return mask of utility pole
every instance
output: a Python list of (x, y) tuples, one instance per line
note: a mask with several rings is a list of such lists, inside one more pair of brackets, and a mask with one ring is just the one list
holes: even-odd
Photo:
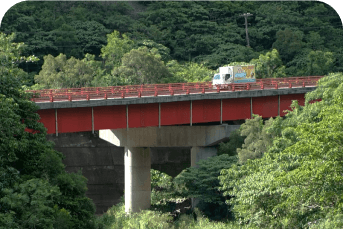
[(245, 17), (245, 23), (246, 33), (247, 47), (250, 47), (248, 33), (248, 28), (247, 17), (254, 15), (249, 13), (243, 13), (245, 14), (241, 14), (240, 17)]

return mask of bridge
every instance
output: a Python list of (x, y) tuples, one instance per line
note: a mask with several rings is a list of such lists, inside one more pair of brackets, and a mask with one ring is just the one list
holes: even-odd
[(201, 159), (216, 155), (216, 144), (229, 138), (231, 132), (239, 127), (239, 125), (225, 125), (226, 122), (252, 118), (252, 114), (257, 114), (265, 118), (280, 116), (284, 116), (293, 100), (298, 100), (300, 105), (304, 105), (304, 94), (314, 90), (317, 82), (322, 76), (311, 76), (274, 79), (260, 79), (253, 83), (221, 85), (214, 85), (210, 82), (194, 83), (183, 83), (98, 87), (63, 89), (56, 89), (29, 91), (33, 94), (32, 99), (40, 108), (37, 112), (41, 117), (40, 121), (47, 129), (48, 134), (77, 133), (75, 132), (99, 131), (99, 137), (104, 140), (117, 146), (124, 147), (125, 177), (125, 210), (134, 212), (150, 207), (150, 187), (151, 148), (158, 147), (191, 147), (191, 165), (196, 167), (196, 162)]
[(34, 94), (32, 100), (41, 108), (36, 112), (41, 116), (41, 121), (47, 129), (48, 134), (55, 133), (55, 134), (72, 132), (91, 131), (106, 129), (115, 129), (175, 125), (190, 125), (202, 123), (217, 122), (222, 123), (226, 121), (242, 120), (252, 118), (253, 113), (266, 118), (285, 115), (284, 110), (288, 110), (292, 100), (298, 100), (300, 105), (304, 105), (304, 94), (313, 90), (321, 76), (285, 78), (277, 79), (259, 79), (256, 83), (236, 84), (217, 86), (212, 86), (212, 82), (198, 83), (181, 83), (123, 86), (43, 90), (27, 91)]

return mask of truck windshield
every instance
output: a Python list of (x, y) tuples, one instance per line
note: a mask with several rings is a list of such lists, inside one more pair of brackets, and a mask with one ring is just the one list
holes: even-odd
[(220, 75), (218, 74), (214, 76), (214, 80), (219, 80), (220, 79)]

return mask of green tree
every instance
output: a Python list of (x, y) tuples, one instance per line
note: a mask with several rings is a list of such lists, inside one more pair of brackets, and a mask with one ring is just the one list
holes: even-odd
[(286, 63), (293, 59), (296, 54), (300, 51), (303, 45), (302, 39), (304, 38), (303, 32), (299, 31), (292, 31), (291, 29), (287, 28), (285, 30), (281, 30), (276, 33), (276, 40), (273, 44), (272, 47), (277, 50), (280, 54), (280, 56)]
[(211, 80), (214, 73), (214, 71), (204, 66), (204, 64), (200, 64), (192, 62), (188, 62), (183, 64), (179, 64), (176, 60), (173, 60), (169, 62), (168, 61), (167, 65), (169, 72), (173, 75), (171, 76), (173, 77), (164, 79), (164, 82), (168, 83), (175, 82), (194, 82), (209, 81)]
[(307, 72), (310, 76), (317, 75), (324, 75), (328, 74), (333, 71), (334, 63), (334, 57), (332, 52), (314, 51), (312, 51), (308, 54), (307, 59)]
[[(34, 54), (42, 60), (37, 63), (22, 63), (21, 66), (25, 71), (38, 73), (43, 64), (43, 57), (49, 54), (56, 56), (60, 53), (64, 53), (68, 58), (73, 56), (79, 59), (87, 52), (97, 56), (100, 52), (101, 46), (106, 44), (105, 32), (116, 30), (121, 34), (127, 34), (132, 41), (139, 42), (145, 40), (149, 40), (162, 45), (170, 49), (170, 56), (179, 62), (193, 62), (202, 63), (207, 67), (215, 69), (229, 62), (241, 61), (248, 62), (259, 54), (269, 52), (273, 47), (279, 50), (283, 62), (287, 69), (287, 75), (300, 75), (303, 67), (295, 65), (299, 61), (304, 63), (309, 50), (332, 52), (336, 61), (334, 65), (334, 72), (342, 71), (343, 58), (341, 54), (343, 45), (341, 20), (337, 13), (328, 5), (317, 1), (305, 2), (307, 1), (251, 2), (244, 1), (232, 2), (228, 1), (210, 2), (201, 1), (197, 2), (97, 2), (63, 1), (59, 2), (49, 1), (44, 2), (26, 1), (17, 4), (10, 9), (3, 18), (0, 30), (7, 33), (17, 32), (16, 42), (24, 42), (28, 45), (24, 55)], [(249, 12), (254, 15), (248, 19), (250, 44), (251, 48), (246, 47), (244, 22), (244, 18), (239, 16), (243, 12)], [(107, 71), (109, 77), (113, 67), (109, 60)], [(163, 62), (167, 62), (161, 52)], [(121, 60), (120, 56), (117, 61)]]
[[(58, 49), (59, 54), (60, 53), (68, 53), (68, 56), (77, 55), (78, 53), (78, 48), (76, 45), (77, 42), (79, 42), (77, 37), (76, 34), (76, 30), (70, 25), (64, 22), (61, 26), (54, 30), (53, 29), (53, 33), (55, 36), (55, 43)], [(64, 21), (64, 18), (61, 19)]]
[[(342, 46), (342, 42), (339, 38), (342, 34), (342, 24), (341, 20), (336, 16), (337, 12), (330, 6), (321, 2), (314, 4), (308, 4), (308, 6), (303, 8), (303, 18), (299, 22), (303, 24), (305, 34), (306, 46), (312, 50), (319, 50), (326, 51), (335, 52)], [(319, 15), (325, 15), (324, 17)]]
[(272, 135), (268, 134), (265, 130), (273, 123), (273, 118), (270, 118), (268, 121), (267, 120), (265, 126), (261, 116), (255, 115), (253, 119), (247, 119), (244, 124), (241, 125), (240, 132), (241, 135), (246, 137), (242, 146), (242, 148), (237, 148), (237, 151), (240, 163), (245, 163), (248, 159), (252, 159), (261, 158), (266, 151), (272, 143)]
[(227, 142), (225, 142), (219, 143), (218, 151), (217, 155), (227, 154), (230, 156), (234, 156), (238, 155), (237, 150), (238, 148), (242, 148), (242, 146), (246, 137), (241, 135), (241, 131), (238, 129), (239, 130), (234, 130), (230, 135), (230, 140)]
[(119, 84), (133, 84), (143, 84), (162, 83), (163, 79), (167, 79), (171, 77), (171, 75), (165, 65), (161, 59), (161, 56), (151, 52), (149, 50), (147, 47), (140, 47), (137, 49), (132, 49), (130, 52), (125, 54), (122, 59), (121, 64), (118, 68), (114, 68), (111, 75), (117, 77), (113, 80), (117, 80)]
[(175, 186), (173, 182), (173, 177), (172, 177), (165, 173), (163, 173), (157, 170), (152, 169), (150, 170), (151, 176), (151, 210), (159, 210), (165, 212), (173, 212), (175, 209), (175, 205), (180, 201), (185, 200), (185, 198), (180, 195), (176, 190), (175, 192)]
[(118, 67), (121, 65), (121, 61), (124, 55), (125, 54), (129, 52), (134, 46), (134, 41), (132, 40), (125, 34), (120, 35), (120, 33), (119, 32), (115, 30), (110, 34), (107, 35), (107, 44), (101, 48), (101, 56), (105, 62), (105, 68), (110, 72), (114, 69), (112, 68)]
[(310, 31), (308, 35), (305, 37), (306, 43), (307, 41), (306, 45), (309, 49), (314, 50), (323, 50), (324, 48), (324, 44), (325, 40), (324, 39), (319, 33), (314, 31)]
[(273, 49), (272, 51), (266, 53), (265, 55), (261, 54), (258, 59), (253, 59), (249, 62), (256, 65), (256, 77), (259, 78), (275, 78), (284, 77), (286, 76), (285, 71), (285, 67), (282, 63), (282, 61), (277, 50)]
[[(35, 76), (35, 82), (39, 85), (37, 85), (32, 88), (73, 88), (91, 86), (92, 81), (96, 75), (99, 67), (94, 62), (94, 56), (88, 55), (83, 60), (79, 60), (73, 57), (67, 59), (66, 55), (62, 54), (56, 57), (49, 55), (44, 57), (44, 63), (41, 70), (38, 75)], [(93, 64), (89, 63), (92, 60)]]
[[(220, 2), (155, 2), (148, 5), (146, 11), (142, 14), (141, 27), (142, 32), (151, 39), (153, 39), (157, 42), (170, 47), (171, 51), (171, 56), (179, 61), (195, 61), (199, 63), (206, 63), (207, 67), (216, 68), (219, 64), (215, 62), (225, 57), (225, 62), (236, 54), (243, 56), (237, 52), (231, 52), (221, 46), (225, 46), (225, 44), (244, 44), (245, 40), (241, 37), (240, 33), (244, 34), (244, 27), (237, 26), (237, 22), (233, 16), (238, 14), (245, 7), (241, 7), (246, 3)], [(221, 18), (225, 18), (225, 20), (218, 20)]]
[(287, 75), (296, 76), (311, 76), (315, 75), (322, 76), (332, 72), (336, 69), (335, 64), (340, 58), (337, 53), (333, 52), (318, 50), (312, 50), (308, 49), (304, 49), (297, 54), (292, 61), (288, 62), (288, 66), (286, 70)]
[(230, 156), (226, 154), (223, 154), (219, 156), (214, 156), (207, 159), (197, 162), (197, 167), (191, 167), (184, 170), (174, 179), (175, 188), (178, 193), (182, 196), (188, 198), (199, 198), (200, 202), (199, 205), (199, 209), (203, 211), (210, 218), (218, 220), (219, 219), (226, 218), (229, 216), (228, 207), (225, 203), (225, 198), (228, 199), (228, 197), (224, 197), (223, 193), (219, 189), (219, 181), (218, 177), (222, 169), (230, 168), (233, 164), (237, 162), (237, 156)]
[[(246, 224), (245, 227), (262, 228), (293, 228), (342, 227), (342, 222), (338, 220), (342, 213), (342, 180), (343, 134), (342, 112), (343, 108), (343, 76), (340, 72), (321, 79), (316, 90), (306, 94), (304, 108), (293, 102), (292, 109), (284, 120), (278, 119), (269, 127), (269, 131), (278, 133), (270, 147), (261, 159), (249, 160), (243, 165), (237, 165), (221, 172), (220, 180), (224, 194), (234, 196), (228, 203), (234, 205), (233, 210), (239, 222)], [(322, 101), (310, 104), (310, 100), (322, 98)]]
[(254, 16), (255, 25), (253, 27), (249, 27), (249, 37), (251, 41), (251, 47), (253, 47), (260, 51), (264, 52), (273, 48), (273, 44), (277, 39), (276, 37), (278, 32), (286, 29), (297, 30), (297, 25), (299, 25), (299, 20), (303, 20), (302, 19), (301, 11), (298, 2), (287, 2), (278, 1), (274, 2), (261, 2), (257, 3), (259, 7), (253, 12)]
[(95, 55), (89, 54), (87, 53), (82, 61), (86, 67), (86, 69), (91, 70), (92, 74), (92, 79), (90, 84), (92, 87), (96, 87), (107, 86), (105, 82), (104, 81), (106, 75), (106, 71), (103, 67), (102, 61), (99, 61), (95, 59), (96, 57)]
[(30, 95), (22, 90), (22, 78), (26, 73), (18, 67), (18, 63), (24, 61), (37, 61), (34, 56), (27, 57), (21, 56), (24, 47), (24, 43), (13, 43), (14, 35), (7, 36), (1, 32), (0, 35), (0, 137), (0, 228), (92, 228), (93, 224), (95, 208), (91, 200), (85, 196), (86, 180), (81, 174), (69, 174), (65, 172), (62, 161), (63, 155), (53, 149), (53, 143), (46, 141), (46, 129), (43, 124), (38, 122), (39, 116), (36, 112), (39, 107), (30, 100)]
[(199, 61), (203, 62), (209, 67), (213, 69), (218, 68), (218, 67), (230, 62), (248, 62), (252, 59), (256, 57), (258, 57), (258, 53), (256, 52), (251, 48), (244, 45), (231, 43), (227, 42), (229, 43), (219, 44), (216, 48), (211, 55), (201, 56), (194, 58), (195, 61)]
[(165, 63), (166, 63), (171, 59), (170, 54), (170, 49), (167, 47), (161, 44), (159, 44), (152, 40), (142, 40), (137, 42), (136, 44), (137, 48), (143, 46), (147, 47), (150, 51), (152, 53), (153, 53)]
[(106, 44), (106, 40), (105, 35), (110, 31), (101, 24), (95, 21), (85, 21), (77, 20), (79, 21), (74, 21), (69, 24), (75, 29), (77, 42), (72, 45), (77, 46), (77, 53), (72, 53), (70, 55), (80, 59), (87, 53), (99, 56), (101, 47)]
[(285, 70), (287, 76), (304, 76), (306, 75), (307, 65), (307, 58), (309, 51), (308, 49), (304, 49), (295, 55), (295, 57), (291, 61), (287, 63), (287, 67)]

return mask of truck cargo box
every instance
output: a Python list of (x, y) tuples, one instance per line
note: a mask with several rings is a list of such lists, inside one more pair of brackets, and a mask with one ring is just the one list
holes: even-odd
[(212, 84), (215, 86), (216, 85), (226, 84), (237, 83), (241, 83), (256, 82), (255, 75), (255, 66), (253, 65), (242, 65), (240, 66), (233, 66), (219, 67), (219, 72), (214, 75)]

